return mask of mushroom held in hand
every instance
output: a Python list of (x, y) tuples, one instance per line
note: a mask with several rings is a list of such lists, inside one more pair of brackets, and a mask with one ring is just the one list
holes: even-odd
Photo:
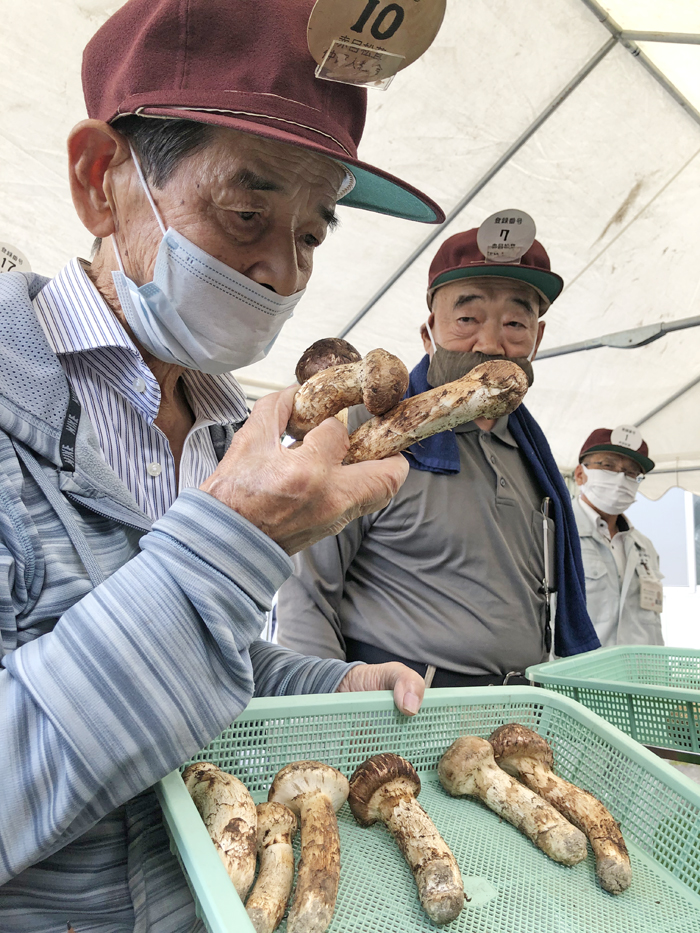
[(371, 757), (357, 768), (350, 780), (349, 806), (359, 825), (368, 826), (379, 820), (384, 823), (396, 840), (413, 873), (424, 909), (435, 923), (446, 923), (458, 916), (464, 904), (464, 890), (459, 868), (453, 855), (429, 817), (416, 799), (421, 789), (420, 779), (410, 762), (395, 754), (383, 753)]
[(350, 406), (364, 403), (372, 415), (382, 414), (395, 406), (407, 389), (409, 376), (406, 367), (398, 358), (382, 349), (371, 350), (362, 360), (320, 370), (306, 380), (295, 395), (292, 413), (286, 430), (289, 435), (299, 440), (323, 421)]
[(289, 808), (278, 802), (264, 802), (257, 805), (257, 845), (260, 867), (257, 880), (246, 904), (246, 910), (257, 933), (272, 933), (282, 920), (291, 892), (294, 874), (294, 858), (292, 842), (297, 826), (296, 816)]
[(295, 375), (297, 382), (301, 385), (318, 372), (335, 366), (359, 362), (362, 358), (360, 353), (348, 342), (341, 338), (321, 338), (304, 351), (296, 366)]
[(181, 776), (203, 821), (240, 898), (244, 900), (255, 875), (256, 853), (256, 814), (255, 805), (245, 785), (234, 776), (220, 769), (210, 762), (197, 762), (187, 767)]
[(294, 900), (287, 921), (287, 933), (324, 933), (332, 919), (337, 895), (340, 871), (340, 846), (336, 812), (347, 799), (349, 788), (347, 778), (334, 768), (316, 761), (300, 761), (286, 766), (278, 772), (269, 791), (268, 800), (285, 804), (301, 818), (301, 857), (299, 862)]
[(513, 723), (501, 726), (490, 737), (496, 763), (507, 772), (519, 778), (525, 785), (548, 801), (572, 823), (585, 833), (590, 841), (596, 860), (596, 872), (603, 888), (613, 894), (621, 893), (631, 884), (631, 868), (628, 852), (618, 824), (601, 802), (588, 792), (564, 780), (553, 772), (553, 753), (545, 739), (525, 726)]
[(527, 376), (518, 365), (508, 360), (496, 360), (480, 364), (461, 378), (402, 401), (386, 414), (364, 422), (350, 437), (350, 447), (344, 460), (345, 464), (388, 457), (431, 435), (448, 430), (478, 418), (496, 419), (515, 410), (528, 390)]
[(573, 865), (585, 859), (587, 852), (586, 837), (549, 804), (536, 794), (513, 779), (496, 765), (492, 748), (488, 741), (475, 736), (466, 736), (456, 740), (443, 756), (438, 765), (439, 778), (446, 791), (453, 796), (468, 795), (478, 797), (489, 807), (521, 831), (552, 859), (566, 865)]

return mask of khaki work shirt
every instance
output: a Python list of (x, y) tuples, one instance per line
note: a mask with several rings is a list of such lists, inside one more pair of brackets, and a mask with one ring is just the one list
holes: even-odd
[[(280, 644), (311, 655), (344, 658), (344, 635), (406, 658), (469, 675), (504, 674), (546, 660), (544, 602), (541, 590), (543, 571), (542, 494), (503, 417), (489, 433), (470, 423), (456, 431), (461, 467), (459, 475), (443, 475), (412, 469), (396, 497), (383, 510), (353, 521), (335, 537), (326, 538), (294, 557), (295, 573), (280, 590), (278, 608)], [(368, 416), (351, 410), (350, 431)]]

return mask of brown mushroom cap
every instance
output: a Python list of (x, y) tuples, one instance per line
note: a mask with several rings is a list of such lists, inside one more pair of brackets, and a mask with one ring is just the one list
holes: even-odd
[(390, 753), (381, 753), (368, 759), (357, 768), (350, 779), (350, 790), (348, 802), (354, 817), (360, 825), (368, 826), (380, 819), (385, 819), (387, 808), (390, 812), (401, 798), (408, 796), (417, 797), (421, 789), (420, 779), (412, 764), (400, 756)]
[(515, 762), (524, 758), (532, 758), (538, 760), (549, 769), (553, 769), (553, 752), (547, 741), (534, 731), (517, 723), (510, 723), (498, 727), (491, 735), (489, 741), (492, 746), (497, 764), (507, 771), (511, 770), (508, 766), (510, 762)]
[(348, 780), (342, 773), (327, 764), (311, 760), (291, 763), (280, 770), (273, 781), (268, 794), (268, 800), (282, 803), (291, 809), (295, 814), (299, 815), (302, 801), (306, 795), (320, 793), (328, 796), (335, 812), (341, 807), (347, 798), (349, 790)]
[(257, 816), (257, 843), (258, 851), (276, 843), (286, 843), (290, 844), (297, 830), (297, 820), (295, 814), (284, 804), (274, 801), (259, 803), (256, 808)]
[(364, 359), (363, 392), (363, 403), (370, 413), (374, 415), (382, 415), (397, 405), (407, 390), (410, 376), (406, 367), (399, 358), (385, 350), (379, 348), (369, 352)]
[(495, 765), (493, 750), (488, 741), (475, 736), (462, 736), (455, 741), (445, 753), (438, 764), (438, 773), (441, 784), (452, 796), (459, 796), (474, 793), (476, 788), (475, 773), (486, 764)]
[(348, 342), (340, 338), (324, 338), (317, 341), (304, 351), (297, 364), (295, 375), (298, 382), (302, 384), (317, 372), (338, 365), (358, 362), (361, 358), (359, 352)]

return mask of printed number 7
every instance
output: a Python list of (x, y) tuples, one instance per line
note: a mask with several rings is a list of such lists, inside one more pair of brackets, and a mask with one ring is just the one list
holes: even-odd
[(503, 228), (500, 233), (500, 236), (503, 241), (506, 242), (508, 237), (509, 232), (509, 228)]
[[(12, 262), (6, 257), (2, 259), (2, 265), (0, 266), (4, 271), (9, 272), (13, 270), (17, 264)], [(9, 263), (9, 268), (4, 269), (6, 263)]]

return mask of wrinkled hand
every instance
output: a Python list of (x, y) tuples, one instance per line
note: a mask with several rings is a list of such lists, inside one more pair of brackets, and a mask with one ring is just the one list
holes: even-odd
[(399, 710), (406, 715), (415, 715), (419, 710), (424, 696), (425, 686), (424, 680), (419, 674), (400, 662), (389, 662), (381, 664), (361, 664), (352, 668), (338, 686), (336, 692), (356, 692), (392, 689), (395, 703)]
[(338, 533), (346, 524), (358, 517), (383, 508), (398, 491), (408, 472), (407, 461), (400, 455), (381, 460), (343, 466), (342, 461), (349, 446), (347, 430), (336, 418), (330, 418), (308, 433), (300, 447), (293, 449), (283, 447), (279, 441), (291, 414), (292, 402), (297, 386), (292, 386), (284, 391), (266, 396), (255, 404), (250, 417), (242, 429), (236, 433), (229, 449), (214, 473), (199, 488), (239, 513), (271, 538), (290, 555), (305, 548), (324, 537)]

